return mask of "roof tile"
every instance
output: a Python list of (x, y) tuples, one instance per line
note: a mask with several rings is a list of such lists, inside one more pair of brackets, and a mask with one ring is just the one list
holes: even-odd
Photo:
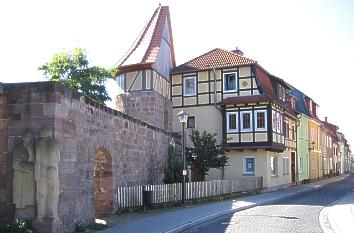
[(228, 67), (231, 67), (239, 65), (245, 65), (254, 64), (257, 62), (253, 60), (240, 55), (234, 52), (225, 50), (223, 49), (217, 48), (210, 51), (179, 66), (172, 70), (172, 73), (182, 73), (192, 71), (203, 70), (208, 69)]

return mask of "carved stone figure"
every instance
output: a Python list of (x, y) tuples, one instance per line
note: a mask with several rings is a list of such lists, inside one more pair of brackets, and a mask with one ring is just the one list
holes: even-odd
[(60, 157), (60, 150), (58, 141), (53, 138), (53, 132), (51, 128), (44, 128), (40, 133), (40, 138), (36, 146), (35, 178), (36, 183), (37, 187), (37, 218), (39, 221), (45, 218), (54, 220), (58, 219), (58, 207), (59, 189), (58, 166), (59, 161)]
[(23, 143), (16, 147), (13, 153), (13, 167), (14, 171), (13, 188), (13, 202), (16, 207), (16, 216), (23, 218), (33, 218), (35, 215), (35, 192), (34, 169), (34, 147), (32, 135), (28, 131), (22, 136)]

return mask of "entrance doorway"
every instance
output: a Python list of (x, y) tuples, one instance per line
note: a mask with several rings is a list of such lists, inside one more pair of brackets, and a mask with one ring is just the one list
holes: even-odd
[(113, 183), (112, 176), (112, 159), (110, 153), (106, 149), (101, 147), (95, 151), (94, 158), (94, 197), (95, 217), (101, 217), (105, 215), (111, 214), (113, 211), (113, 190), (112, 181)]
[(292, 183), (295, 183), (296, 179), (296, 161), (295, 163), (296, 159), (295, 152), (291, 152), (291, 179)]

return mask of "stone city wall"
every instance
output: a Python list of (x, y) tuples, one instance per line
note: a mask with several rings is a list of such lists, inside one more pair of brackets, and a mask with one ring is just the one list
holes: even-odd
[(51, 127), (54, 132), (54, 137), (60, 144), (60, 160), (58, 169), (59, 177), (59, 202), (58, 206), (59, 222), (56, 232), (69, 232), (74, 230), (75, 222), (92, 222), (95, 216), (94, 175), (94, 154), (104, 153), (109, 154), (111, 162), (113, 209), (117, 210), (114, 201), (116, 187), (130, 185), (156, 184), (161, 182), (170, 136), (166, 131), (136, 119), (126, 114), (116, 111), (83, 96), (60, 84), (48, 82), (4, 84), (0, 96), (0, 216), (14, 217), (15, 211), (12, 195), (13, 178), (12, 155), (14, 148), (22, 143), (22, 135), (27, 131), (31, 132), (37, 141), (40, 131), (46, 127)]

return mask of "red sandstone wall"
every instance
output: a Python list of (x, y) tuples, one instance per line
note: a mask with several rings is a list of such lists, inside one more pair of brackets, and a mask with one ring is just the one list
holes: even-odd
[[(162, 130), (122, 113), (90, 101), (80, 95), (61, 85), (47, 82), (37, 83), (4, 84), (4, 96), (0, 96), (0, 118), (5, 111), (6, 121), (0, 120), (0, 174), (5, 174), (0, 181), (0, 215), (14, 210), (8, 207), (12, 205), (12, 180), (13, 172), (11, 166), (12, 161), (11, 154), (15, 146), (21, 142), (21, 136), (27, 128), (37, 137), (41, 128), (48, 126), (55, 128), (55, 138), (60, 142), (61, 154), (59, 168), (60, 190), (58, 209), (61, 223), (60, 232), (68, 232), (74, 229), (75, 220), (93, 221), (95, 212), (94, 207), (93, 180), (93, 157), (96, 150), (103, 147), (109, 152), (112, 158), (113, 185), (114, 195), (117, 186), (151, 184), (161, 182), (167, 151), (168, 141), (170, 137), (166, 131)], [(112, 203), (115, 209), (116, 204)]]
[(0, 113), (1, 117), (0, 124), (0, 172), (1, 176), (0, 187), (0, 215), (13, 216), (14, 212), (14, 208), (12, 204), (12, 181), (13, 177), (12, 162), (12, 152), (16, 146), (22, 143), (22, 136), (26, 129), (28, 130), (37, 136), (40, 129), (46, 126), (54, 127), (54, 117), (49, 114), (52, 109), (54, 109), (58, 99), (54, 86), (47, 83), (21, 83), (19, 84), (3, 84), (3, 95), (0, 94)]

